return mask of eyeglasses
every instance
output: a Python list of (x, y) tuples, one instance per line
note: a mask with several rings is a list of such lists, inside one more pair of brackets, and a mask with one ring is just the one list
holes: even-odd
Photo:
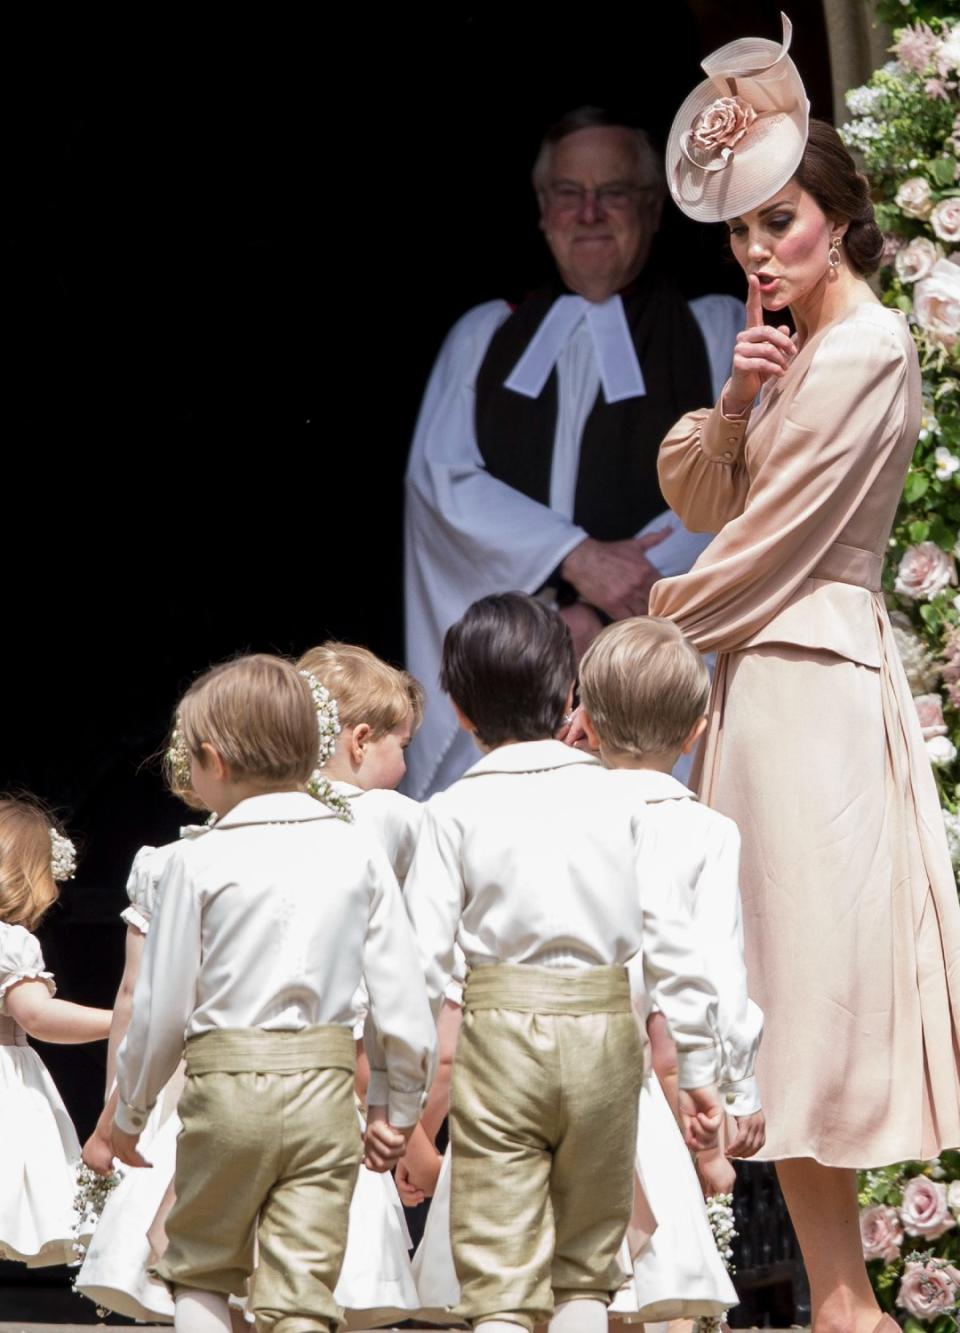
[(638, 196), (650, 193), (654, 187), (624, 182), (617, 182), (594, 188), (588, 188), (574, 183), (560, 182), (547, 185), (544, 192), (550, 204), (555, 210), (567, 212), (579, 211), (590, 197), (598, 210), (616, 212), (628, 208)]

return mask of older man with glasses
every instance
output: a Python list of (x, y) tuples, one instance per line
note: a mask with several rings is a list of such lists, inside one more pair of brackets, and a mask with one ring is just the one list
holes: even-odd
[(735, 336), (743, 324), (743, 305), (733, 297), (713, 295), (686, 302), (669, 276), (647, 263), (666, 193), (660, 162), (646, 135), (598, 108), (571, 111), (547, 132), (532, 172), (542, 227), (558, 276), (515, 309), (500, 299), (473, 308), (455, 324), (439, 353), (423, 400), (407, 472), (405, 599), (408, 667), (424, 682), (429, 696), (424, 725), (409, 750), (407, 789), (418, 800), (449, 785), (476, 759), (476, 753), (437, 686), (442, 635), (473, 600), (496, 591), (521, 590), (539, 595), (560, 607), (580, 654), (607, 621), (645, 613), (651, 587), (658, 578), (687, 570), (708, 540), (688, 534), (666, 508), (656, 480), (657, 449), (666, 430), (686, 411), (715, 402), (729, 373)]

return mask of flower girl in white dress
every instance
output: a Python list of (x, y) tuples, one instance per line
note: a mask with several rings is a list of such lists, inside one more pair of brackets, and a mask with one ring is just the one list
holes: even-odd
[(0, 1257), (38, 1266), (75, 1262), (74, 1201), (80, 1148), (72, 1122), (54, 1084), (37, 1053), (27, 1044), (27, 1035), (52, 1043), (78, 1044), (107, 1038), (111, 1012), (54, 999), (55, 985), (32, 931), (58, 895), (57, 881), (73, 876), (75, 851), (38, 806), (24, 799), (0, 799)]

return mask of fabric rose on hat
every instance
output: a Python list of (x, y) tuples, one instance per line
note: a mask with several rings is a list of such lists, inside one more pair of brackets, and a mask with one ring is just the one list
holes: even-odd
[(948, 729), (944, 722), (942, 710), (942, 696), (932, 693), (915, 696), (914, 701), (924, 740), (929, 740), (934, 737), (947, 735)]
[(930, 216), (930, 224), (936, 236), (942, 240), (955, 245), (960, 243), (960, 199), (954, 197), (944, 199), (936, 205)]
[(904, 1232), (896, 1209), (886, 1205), (877, 1205), (860, 1211), (860, 1227), (863, 1252), (865, 1260), (882, 1259), (886, 1264), (900, 1258), (900, 1246), (904, 1239)]
[(941, 1313), (952, 1308), (956, 1300), (956, 1289), (946, 1269), (914, 1261), (906, 1264), (896, 1304), (919, 1320), (931, 1320)]
[(932, 270), (934, 266), (943, 255), (942, 248), (926, 237), (919, 237), (912, 240), (895, 254), (894, 265), (897, 276), (902, 283), (912, 283), (925, 278)]
[(901, 211), (910, 216), (925, 220), (932, 211), (933, 205), (930, 186), (927, 180), (921, 177), (914, 177), (908, 179), (901, 184), (896, 192), (895, 201)]
[(904, 1188), (900, 1214), (904, 1229), (910, 1235), (934, 1239), (956, 1225), (948, 1207), (946, 1189), (942, 1183), (933, 1181), (922, 1175), (909, 1179)]
[(956, 583), (956, 567), (953, 557), (931, 541), (925, 541), (907, 548), (900, 562), (895, 583), (895, 591), (900, 595), (915, 600), (930, 600), (949, 585)]
[(713, 152), (720, 148), (732, 149), (743, 137), (756, 119), (754, 107), (738, 96), (718, 98), (703, 110), (695, 122), (690, 138), (691, 145), (702, 152)]

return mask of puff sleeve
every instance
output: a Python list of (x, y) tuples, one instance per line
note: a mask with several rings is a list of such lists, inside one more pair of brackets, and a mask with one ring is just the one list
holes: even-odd
[(57, 990), (51, 973), (46, 970), (40, 946), (35, 936), (21, 926), (0, 923), (0, 1014), (6, 1014), (5, 998), (8, 991), (18, 982), (26, 980), (42, 980), (52, 996)]

